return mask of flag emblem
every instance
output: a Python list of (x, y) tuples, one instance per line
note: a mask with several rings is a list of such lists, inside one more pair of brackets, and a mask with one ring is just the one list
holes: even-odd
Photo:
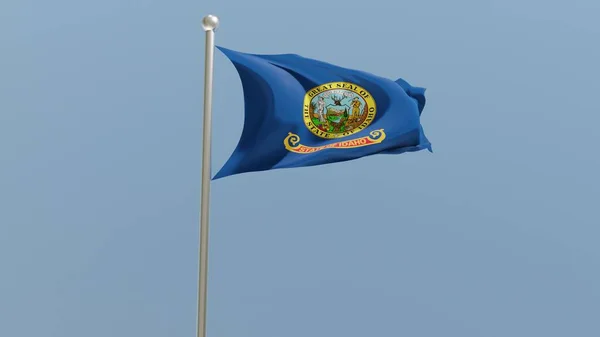
[(365, 89), (355, 84), (347, 82), (330, 82), (318, 86), (308, 90), (304, 98), (303, 111), (303, 115), (304, 123), (311, 133), (322, 138), (328, 139), (345, 137), (356, 133), (368, 127), (375, 118), (376, 110), (376, 106), (375, 101), (370, 93)]

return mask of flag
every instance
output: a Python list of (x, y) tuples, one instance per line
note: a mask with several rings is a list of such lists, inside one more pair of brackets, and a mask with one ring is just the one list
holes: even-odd
[(420, 120), (420, 116), (425, 104), (425, 89), (412, 86), (402, 79), (394, 81), (362, 71), (350, 69), (294, 54), (261, 55), (244, 53), (217, 46), (236, 68), (242, 84), (245, 106), (245, 116), (242, 133), (236, 148), (214, 179), (243, 173), (285, 168), (307, 167), (351, 160), (375, 154), (397, 154), (427, 149), (431, 152), (431, 145), (424, 133)]

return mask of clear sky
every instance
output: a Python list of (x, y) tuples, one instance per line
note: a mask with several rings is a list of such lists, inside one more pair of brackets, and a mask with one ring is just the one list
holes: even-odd
[[(549, 1), (536, 0), (322, 1), (245, 1), (21, 0), (1, 2), (0, 20), (0, 337), (195, 336), (204, 38), (200, 18), (211, 13), (221, 17), (216, 43), (232, 49), (254, 53), (294, 53), (395, 79), (399, 77), (428, 89), (423, 124), (435, 151), (394, 156), (376, 156), (325, 166), (246, 174), (215, 181), (212, 185), (208, 329), (209, 337), (362, 337), (366, 336), (457, 337), (596, 337), (600, 335), (599, 154), (600, 1), (594, 0)], [(236, 145), (243, 124), (243, 100), (240, 81), (232, 64), (217, 50), (215, 62), (213, 172), (220, 168)]]

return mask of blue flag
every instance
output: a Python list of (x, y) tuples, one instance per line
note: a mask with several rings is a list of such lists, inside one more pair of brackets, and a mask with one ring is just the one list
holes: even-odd
[(236, 174), (283, 168), (304, 167), (346, 161), (376, 154), (397, 154), (427, 149), (431, 152), (431, 144), (425, 136), (420, 121), (420, 116), (425, 104), (424, 88), (413, 87), (401, 79), (394, 81), (361, 71), (349, 69), (293, 54), (267, 55), (248, 54), (218, 47), (230, 60), (238, 71), (243, 87), (245, 106), (245, 120), (240, 140), (232, 155), (213, 179), (217, 179)]

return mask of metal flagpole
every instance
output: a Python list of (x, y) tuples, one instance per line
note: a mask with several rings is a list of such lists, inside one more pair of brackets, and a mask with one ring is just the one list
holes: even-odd
[(218, 17), (211, 15), (206, 15), (202, 21), (202, 26), (206, 33), (205, 56), (204, 108), (203, 131), (202, 165), (201, 188), (200, 234), (199, 255), (198, 288), (197, 325), (197, 337), (206, 337), (206, 318), (207, 296), (208, 247), (209, 213), (210, 182), (211, 178), (211, 129), (213, 70), (214, 46), (214, 33), (219, 24)]

